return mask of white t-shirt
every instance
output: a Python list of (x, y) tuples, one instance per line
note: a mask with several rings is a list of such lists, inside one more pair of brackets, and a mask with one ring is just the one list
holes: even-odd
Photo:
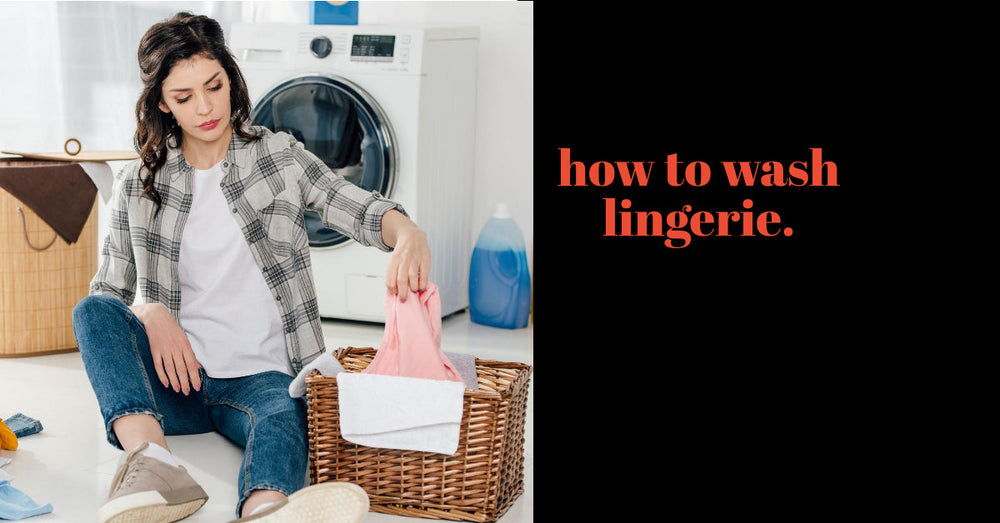
[(197, 359), (209, 376), (217, 378), (232, 378), (273, 370), (293, 375), (286, 351), (279, 310), (224, 196), (220, 184), (224, 174), (218, 164), (207, 170), (195, 170), (193, 178), (193, 200), (181, 242), (179, 265), (181, 292), (180, 322), (187, 335)]

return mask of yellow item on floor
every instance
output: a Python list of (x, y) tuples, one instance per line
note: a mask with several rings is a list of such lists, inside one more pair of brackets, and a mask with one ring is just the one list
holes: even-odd
[(16, 450), (18, 445), (17, 438), (11, 429), (3, 422), (2, 418), (0, 418), (0, 449), (12, 450)]

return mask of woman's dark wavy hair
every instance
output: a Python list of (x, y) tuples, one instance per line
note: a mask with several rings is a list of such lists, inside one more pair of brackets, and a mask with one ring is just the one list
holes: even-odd
[[(166, 161), (168, 140), (173, 139), (176, 146), (181, 146), (182, 130), (171, 114), (162, 112), (158, 106), (162, 99), (162, 85), (174, 65), (179, 61), (199, 55), (219, 61), (227, 74), (231, 83), (230, 96), (233, 131), (249, 141), (258, 138), (243, 127), (250, 121), (251, 103), (244, 78), (232, 54), (226, 46), (223, 31), (218, 22), (206, 16), (180, 12), (169, 19), (153, 25), (141, 39), (138, 49), (138, 59), (143, 89), (136, 105), (137, 126), (134, 142), (142, 164), (139, 170), (139, 176), (143, 185), (143, 195), (147, 195), (155, 202), (158, 209), (162, 200), (154, 187), (155, 175)], [(147, 172), (146, 177), (141, 176), (143, 166)]]

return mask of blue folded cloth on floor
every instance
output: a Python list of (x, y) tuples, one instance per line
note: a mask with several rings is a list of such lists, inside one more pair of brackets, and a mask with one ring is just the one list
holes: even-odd
[(19, 438), (37, 433), (42, 431), (43, 427), (40, 421), (29, 417), (21, 413), (17, 413), (8, 418), (4, 418), (4, 422), (11, 430), (17, 438)]
[(50, 513), (53, 509), (51, 504), (40, 505), (35, 502), (27, 495), (16, 488), (10, 485), (10, 480), (14, 477), (0, 470), (0, 519), (5, 520), (18, 520), (27, 518), (33, 516)]

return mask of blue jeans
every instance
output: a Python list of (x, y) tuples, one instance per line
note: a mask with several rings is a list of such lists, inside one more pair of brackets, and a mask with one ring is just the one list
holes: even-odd
[(117, 448), (122, 448), (111, 425), (120, 417), (133, 414), (149, 414), (159, 421), (165, 435), (206, 433), (215, 430), (245, 449), (238, 477), (239, 501), (236, 512), (238, 517), (245, 500), (254, 490), (274, 490), (288, 495), (304, 487), (308, 462), (306, 406), (304, 398), (289, 397), (288, 387), (293, 378), (283, 373), (271, 371), (245, 377), (226, 379), (210, 378), (201, 370), (201, 391), (193, 390), (186, 396), (162, 385), (156, 374), (144, 326), (125, 304), (111, 296), (96, 295), (84, 298), (75, 308), (73, 314), (74, 330), (85, 368), (94, 390), (106, 425), (108, 441)]

